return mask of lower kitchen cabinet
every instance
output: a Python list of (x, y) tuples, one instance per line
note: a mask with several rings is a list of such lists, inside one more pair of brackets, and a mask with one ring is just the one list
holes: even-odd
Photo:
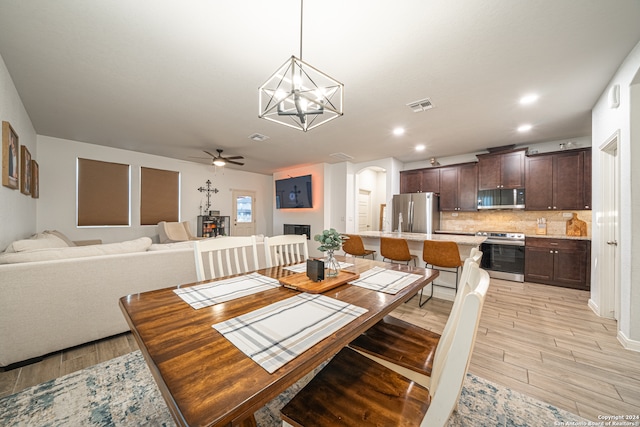
[(525, 281), (588, 290), (590, 289), (590, 240), (580, 240), (545, 238), (531, 238), (527, 237), (525, 243)]

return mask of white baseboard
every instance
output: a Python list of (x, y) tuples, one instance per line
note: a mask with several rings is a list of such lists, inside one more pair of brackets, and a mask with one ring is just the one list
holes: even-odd
[(588, 305), (596, 315), (602, 317), (600, 314), (600, 310), (596, 302), (591, 298), (589, 298), (588, 303)]
[(634, 340), (632, 340), (625, 336), (623, 332), (622, 331), (618, 331), (617, 337), (620, 342), (624, 348), (630, 350), (638, 352), (640, 352), (640, 341)]

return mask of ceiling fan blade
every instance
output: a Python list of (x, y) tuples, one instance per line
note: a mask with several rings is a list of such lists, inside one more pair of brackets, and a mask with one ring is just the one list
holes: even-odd
[(209, 152), (205, 150), (202, 151), (204, 152), (210, 156), (214, 158), (218, 157), (217, 156), (212, 154), (212, 153)]
[(245, 158), (242, 156), (231, 156), (229, 157), (224, 157), (225, 159), (240, 160)]
[(228, 158), (224, 160), (228, 161), (227, 162), (238, 165), (244, 165), (244, 163), (235, 161), (233, 160), (229, 160)]

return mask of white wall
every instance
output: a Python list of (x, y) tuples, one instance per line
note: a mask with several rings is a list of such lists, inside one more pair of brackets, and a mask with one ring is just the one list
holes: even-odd
[[(310, 256), (314, 257), (318, 257), (323, 254), (316, 249), (317, 245), (313, 240), (313, 236), (320, 233), (325, 227), (326, 206), (325, 203), (325, 185), (326, 165), (321, 163), (302, 167), (288, 169), (274, 173), (271, 184), (271, 198), (275, 199), (275, 180), (312, 174), (312, 192), (313, 208), (283, 209), (273, 209), (273, 231), (272, 235), (280, 235), (284, 233), (283, 224), (289, 224), (310, 225), (311, 229), (309, 247)], [(329, 185), (329, 189), (331, 180), (327, 178)]]
[[(212, 210), (219, 210), (222, 215), (232, 216), (232, 189), (251, 190), (256, 192), (256, 234), (271, 234), (273, 204), (271, 176), (224, 168), (215, 171), (212, 166), (125, 150), (105, 147), (87, 143), (42, 136), (37, 136), (40, 172), (40, 198), (37, 204), (37, 225), (32, 231), (50, 229), (60, 230), (74, 240), (101, 239), (106, 243), (132, 239), (147, 235), (157, 241), (157, 226), (140, 226), (139, 209), (139, 176), (140, 166), (181, 172), (181, 193), (180, 208), (182, 221), (190, 221), (195, 235), (197, 217), (200, 213), (200, 205), (204, 206), (206, 202), (205, 194), (197, 191), (209, 178), (219, 191), (211, 196)], [(76, 161), (77, 157), (104, 161), (128, 164), (132, 165), (131, 182), (131, 227), (87, 227), (77, 228), (76, 223)]]
[[(11, 189), (0, 185), (0, 252), (13, 241), (28, 237), (35, 232), (36, 222), (36, 207), (37, 200), (21, 193), (19, 189)], [(0, 57), (0, 121), (8, 121), (18, 136), (19, 144), (27, 147), (33, 159), (40, 163), (36, 145), (36, 133), (6, 67), (2, 57)], [(0, 149), (0, 158), (2, 154)]]
[[(640, 69), (640, 42), (631, 52), (616, 73), (596, 104), (592, 112), (593, 167), (593, 213), (592, 262), (592, 300), (595, 307), (599, 306), (603, 298), (601, 290), (605, 288), (606, 284), (598, 283), (600, 254), (599, 247), (603, 237), (603, 231), (597, 219), (603, 212), (603, 202), (598, 190), (602, 185), (602, 178), (598, 166), (602, 155), (598, 147), (619, 130), (620, 183), (620, 231), (619, 253), (621, 257), (621, 311), (619, 315), (619, 335), (628, 346), (640, 350), (640, 268), (636, 260), (640, 257), (640, 244), (637, 239), (640, 234), (640, 224), (637, 218), (640, 213), (640, 174), (636, 171), (640, 160), (640, 125), (637, 121), (638, 113), (634, 114), (637, 122), (631, 123), (631, 86), (636, 78), (636, 84), (640, 84), (638, 76)], [(620, 104), (618, 108), (610, 108), (608, 98), (610, 88), (617, 83), (620, 87)], [(634, 106), (639, 105), (636, 99)]]

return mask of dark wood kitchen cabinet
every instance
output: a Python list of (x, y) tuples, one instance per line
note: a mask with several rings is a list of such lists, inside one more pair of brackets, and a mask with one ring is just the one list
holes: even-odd
[(477, 163), (475, 162), (440, 168), (440, 211), (477, 211), (477, 187), (478, 174)]
[(545, 238), (531, 238), (527, 237), (525, 243), (525, 281), (586, 290), (590, 290), (590, 240), (580, 240)]
[[(589, 166), (585, 169), (585, 156), (586, 150), (574, 150), (570, 151), (527, 156), (526, 162), (526, 175), (525, 186), (526, 190), (525, 201), (526, 210), (576, 210), (591, 209), (591, 179), (590, 154), (587, 153)], [(586, 186), (589, 190), (585, 191)]]
[(525, 156), (526, 148), (510, 151), (510, 152), (482, 154), (476, 156), (478, 159), (478, 190), (511, 189), (523, 188), (525, 185)]
[(406, 193), (429, 192), (439, 193), (440, 189), (440, 170), (437, 168), (429, 168), (425, 169), (419, 169), (400, 172), (400, 193)]

